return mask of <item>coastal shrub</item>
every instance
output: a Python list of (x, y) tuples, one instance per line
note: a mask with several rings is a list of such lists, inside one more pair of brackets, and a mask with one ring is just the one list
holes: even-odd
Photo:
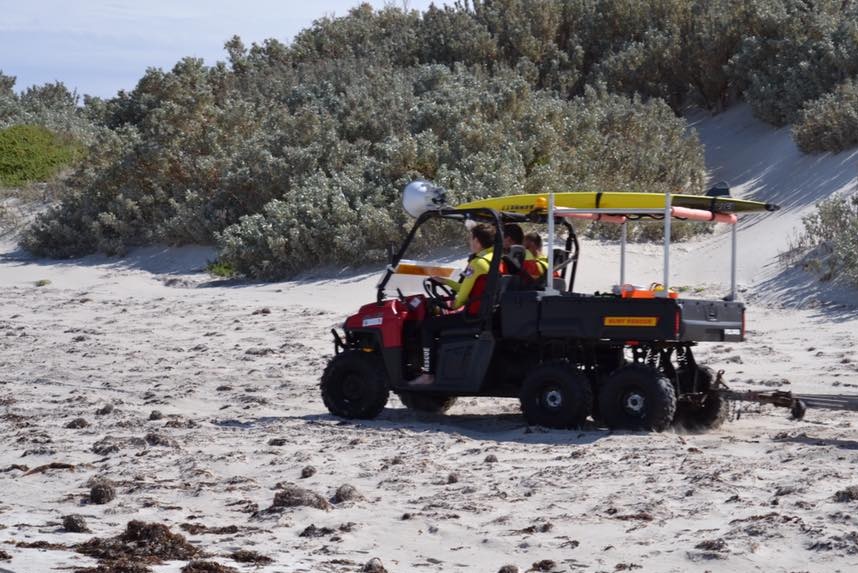
[(777, 126), (794, 121), (805, 102), (818, 98), (849, 77), (858, 73), (858, 13), (851, 3), (834, 0), (807, 2), (803, 0), (755, 1), (753, 34), (745, 38), (738, 51), (730, 60), (729, 69), (757, 117)]
[(858, 251), (855, 247), (858, 242), (858, 196), (846, 197), (839, 196), (822, 202), (817, 206), (817, 210), (803, 219), (803, 231), (794, 243), (786, 261), (793, 263), (797, 261), (806, 269), (816, 274), (822, 281), (842, 281), (858, 288)]
[[(326, 263), (356, 264), (382, 260), (387, 246), (400, 241), (408, 224), (399, 206), (399, 188), (410, 178), (392, 179), (399, 174), (429, 175), (448, 188), (453, 202), (518, 192), (539, 192), (551, 188), (559, 191), (600, 189), (646, 191), (686, 188), (698, 192), (705, 172), (697, 138), (685, 134), (684, 121), (674, 116), (665, 104), (591, 92), (568, 103), (528, 91), (523, 83), (517, 110), (509, 114), (503, 122), (480, 121), (473, 114), (477, 106), (474, 100), (449, 101), (443, 106), (419, 105), (417, 115), (406, 122), (422, 131), (383, 142), (375, 168), (356, 169), (331, 178), (318, 173), (263, 208), (262, 212), (245, 216), (218, 235), (222, 261), (243, 274), (267, 278), (287, 276), (313, 266)], [(427, 244), (461, 243), (460, 233), (427, 229), (415, 245), (418, 250)], [(633, 225), (631, 239), (639, 239), (658, 226)], [(447, 91), (438, 84), (431, 96), (437, 103)], [(487, 92), (481, 89), (472, 94), (475, 99)], [(676, 237), (687, 236), (679, 225)], [(539, 124), (541, 129), (533, 132), (529, 126)], [(441, 132), (446, 136), (439, 141), (434, 133)], [(421, 170), (408, 169), (419, 164)]]
[(14, 90), (16, 78), (4, 74), (0, 70), (0, 129), (20, 125), (41, 126), (55, 133), (86, 144), (92, 141), (98, 126), (92, 122), (85, 108), (79, 107), (79, 96), (71, 91), (61, 82), (55, 82), (42, 85), (29, 87), (17, 95)]
[(603, 189), (624, 190), (700, 189), (704, 169), (701, 149), (695, 137), (686, 133), (684, 121), (659, 100), (646, 101), (592, 89), (569, 101), (550, 91), (534, 89), (517, 70), (501, 67), (424, 65), (402, 68), (344, 60), (300, 69), (269, 89), (267, 99), (259, 100), (258, 83), (269, 67), (282, 65), (233, 43), (231, 55), (247, 84), (235, 77), (239, 71), (204, 66), (199, 60), (183, 60), (170, 72), (150, 70), (133, 91), (114, 102), (101, 115), (113, 127), (90, 149), (93, 159), (75, 175), (76, 189), (60, 206), (40, 216), (24, 238), (24, 246), (40, 254), (69, 257), (92, 249), (118, 254), (129, 247), (159, 241), (177, 243), (218, 241), (223, 261), (242, 273), (271, 278), (327, 262), (348, 263), (381, 260), (388, 245), (401, 239), (406, 219), (399, 206), (399, 192), (406, 182), (422, 176), (447, 187), (454, 202), (525, 191)]
[[(580, 190), (700, 192), (705, 173), (701, 145), (680, 114), (692, 103), (718, 111), (744, 96), (760, 117), (780, 125), (855, 72), (856, 11), (842, 1), (766, 0), (473, 0), (420, 12), (388, 6), (378, 11), (364, 3), (341, 18), (321, 17), (287, 45), (274, 39), (247, 46), (237, 36), (226, 42), (226, 61), (208, 65), (196, 58), (181, 59), (171, 70), (148, 69), (134, 88), (110, 98), (84, 98), (83, 106), (59, 83), (15, 95), (10, 77), (0, 75), (0, 125), (32, 116), (51, 130), (52, 110), (70, 123), (57, 133), (86, 132), (87, 161), (79, 166), (61, 203), (39, 216), (21, 242), (36, 254), (66, 257), (96, 251), (121, 254), (130, 247), (152, 243), (218, 243), (224, 264), (250, 276), (280, 277), (323, 263), (352, 264), (381, 259), (388, 244), (400, 240), (408, 223), (399, 206), (399, 192), (407, 182), (421, 176), (446, 187), (453, 202), (513, 193)], [(660, 224), (634, 226), (633, 241), (660, 236)], [(456, 233), (426, 233), (417, 245), (461, 239)], [(700, 231), (700, 225), (676, 225), (674, 239)]]
[(850, 80), (840, 85), (834, 92), (807, 103), (801, 112), (799, 121), (793, 126), (793, 134), (801, 150), (807, 153), (838, 152), (858, 145), (858, 81)]
[(16, 125), (0, 130), (0, 185), (15, 186), (46, 180), (81, 156), (81, 146), (69, 138), (60, 136), (41, 126), (25, 125)]

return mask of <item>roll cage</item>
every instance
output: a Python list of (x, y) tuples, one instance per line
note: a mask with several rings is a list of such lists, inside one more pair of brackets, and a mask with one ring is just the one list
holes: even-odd
[[(480, 298), (479, 313), (475, 316), (464, 315), (465, 322), (476, 323), (485, 323), (491, 320), (493, 309), (501, 283), (500, 264), (503, 258), (503, 225), (509, 223), (526, 223), (547, 224), (548, 215), (535, 213), (529, 215), (501, 212), (486, 208), (462, 209), (442, 208), (425, 212), (419, 216), (398, 250), (392, 254), (383, 276), (377, 285), (377, 303), (381, 304), (387, 297), (386, 286), (396, 271), (397, 266), (403, 258), (421, 226), (434, 219), (440, 219), (463, 222), (472, 221), (476, 223), (488, 223), (495, 227), (495, 238), (486, 285)], [(577, 270), (579, 250), (579, 242), (573, 226), (565, 218), (555, 217), (555, 222), (563, 225), (568, 232), (565, 246), (569, 261), (560, 271), (567, 291), (573, 291)]]

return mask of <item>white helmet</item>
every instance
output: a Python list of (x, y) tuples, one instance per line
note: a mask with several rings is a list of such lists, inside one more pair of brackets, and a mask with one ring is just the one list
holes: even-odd
[(446, 193), (444, 189), (424, 180), (416, 180), (405, 186), (403, 193), (403, 207), (406, 212), (413, 217), (418, 217), (426, 211), (440, 209), (446, 205), (445, 194)]

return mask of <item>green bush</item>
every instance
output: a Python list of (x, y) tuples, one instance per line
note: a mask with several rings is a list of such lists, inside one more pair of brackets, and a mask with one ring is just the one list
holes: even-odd
[(28, 125), (17, 125), (0, 130), (0, 185), (13, 186), (47, 180), (60, 170), (77, 160), (81, 155), (81, 146), (68, 138), (59, 136), (43, 127)]
[[(454, 201), (521, 192), (602, 188), (635, 190), (700, 189), (704, 167), (699, 142), (685, 134), (685, 123), (658, 99), (648, 102), (589, 89), (584, 96), (569, 101), (552, 92), (534, 89), (518, 71), (503, 67), (424, 65), (400, 68), (347, 58), (298, 68), (271, 83), (272, 69), (283, 65), (279, 45), (249, 51), (233, 40), (230, 47), (234, 68), (206, 67), (198, 60), (183, 60), (169, 73), (151, 69), (132, 92), (117, 99), (99, 113), (114, 129), (101, 135), (91, 150), (92, 160), (75, 175), (76, 192), (38, 219), (23, 239), (24, 246), (42, 255), (71, 256), (93, 249), (119, 254), (129, 247), (159, 241), (175, 243), (219, 241), (222, 260), (244, 274), (269, 277), (284, 276), (323, 262), (349, 263), (381, 259), (388, 244), (401, 239), (406, 218), (399, 207), (399, 192), (405, 183), (418, 177), (430, 178), (449, 188)], [(270, 82), (263, 96), (259, 85)]]
[[(14, 93), (15, 77), (4, 75), (0, 70), (0, 129), (18, 125), (32, 125), (45, 127), (53, 132), (86, 144), (91, 142), (98, 128), (93, 122), (86, 108), (78, 108), (79, 99), (76, 93), (69, 91), (61, 81), (27, 88), (19, 95)], [(88, 97), (87, 102), (92, 100)]]
[[(457, 76), (441, 69), (427, 68), (412, 79), (423, 85), (429, 75), (435, 89), (422, 94), (428, 100), (414, 107), (414, 116), (404, 123), (420, 131), (387, 138), (377, 149), (378, 155), (362, 167), (355, 166), (333, 177), (317, 173), (257, 213), (243, 217), (218, 236), (222, 261), (243, 274), (267, 278), (287, 276), (322, 263), (356, 264), (382, 260), (386, 246), (401, 239), (406, 221), (399, 206), (399, 190), (410, 174), (430, 176), (447, 187), (454, 202), (510, 193), (598, 189), (653, 191), (684, 188), (698, 193), (704, 174), (701, 150), (696, 138), (685, 135), (684, 121), (675, 117), (666, 105), (591, 91), (569, 103), (529, 90), (526, 83), (512, 75), (497, 83), (461, 72)], [(438, 231), (420, 236), (417, 246), (461, 240), (456, 233)], [(648, 238), (659, 225), (633, 225), (631, 239)], [(494, 115), (501, 104), (510, 107), (494, 121), (480, 115), (489, 112)], [(674, 238), (687, 236), (692, 227), (677, 225)], [(486, 94), (494, 94), (500, 101), (486, 106)]]
[(778, 126), (794, 121), (805, 102), (820, 97), (850, 76), (858, 73), (858, 15), (855, 8), (839, 0), (823, 0), (813, 3), (802, 0), (757, 0), (754, 4), (753, 29), (755, 33), (745, 38), (739, 50), (730, 62), (729, 69), (757, 116), (766, 121)]
[(800, 261), (804, 268), (816, 274), (824, 281), (842, 281), (858, 288), (858, 251), (855, 247), (858, 243), (858, 196), (847, 197), (835, 197), (819, 204), (816, 212), (803, 219), (804, 229), (785, 258), (785, 262), (790, 263)]
[(793, 126), (793, 134), (800, 148), (806, 153), (837, 152), (858, 145), (858, 81), (850, 80), (840, 85), (834, 92), (807, 103), (801, 112), (799, 121)]

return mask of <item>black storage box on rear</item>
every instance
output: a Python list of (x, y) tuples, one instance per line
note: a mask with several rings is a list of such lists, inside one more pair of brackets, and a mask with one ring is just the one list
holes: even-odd
[(727, 342), (739, 342), (744, 340), (744, 304), (738, 302), (684, 299), (679, 301), (681, 308), (680, 340), (686, 341)]

